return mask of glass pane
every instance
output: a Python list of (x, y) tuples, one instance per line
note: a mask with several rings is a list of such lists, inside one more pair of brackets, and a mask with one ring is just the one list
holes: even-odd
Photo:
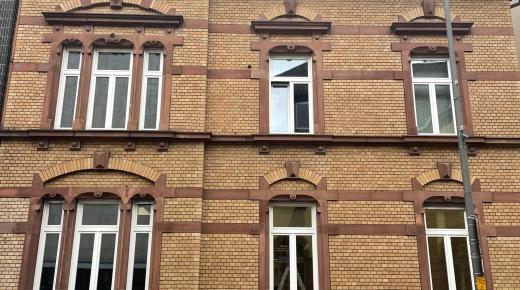
[(75, 106), (76, 106), (76, 97), (78, 82), (78, 76), (67, 76), (65, 80), (65, 85), (63, 99), (62, 113), (60, 125), (61, 128), (71, 128), (73, 123)]
[(285, 82), (273, 82), (272, 85), (271, 95), (271, 99), (270, 126), (270, 131), (273, 133), (289, 133), (289, 119), (288, 115), (289, 107), (289, 83)]
[(465, 229), (464, 211), (456, 209), (426, 209), (426, 222), (427, 228), (434, 229), (434, 228), (457, 229)]
[(272, 59), (272, 76), (277, 77), (308, 77), (308, 60), (304, 59)]
[(132, 290), (144, 290), (146, 285), (147, 267), (148, 251), (148, 247), (149, 233), (137, 233), (135, 241), (135, 256), (134, 261), (133, 268)]
[(463, 237), (452, 237), (451, 240), (452, 253), (453, 257), (453, 262), (456, 284), (458, 290), (472, 290), (471, 272), (468, 251), (467, 242), (467, 238)]
[(42, 268), (40, 285), (39, 290), (52, 290), (53, 288), (56, 266), (58, 250), (59, 238), (59, 234), (55, 233), (50, 233), (46, 235), (45, 242), (43, 257), (43, 263)]
[(112, 284), (112, 280), (114, 269), (114, 259), (116, 238), (116, 234), (102, 234), (100, 254), (99, 268), (97, 280), (97, 290), (111, 290)]
[(92, 117), (92, 128), (105, 128), (105, 124), (106, 116), (108, 95), (109, 79), (108, 77), (97, 77), (95, 85), (94, 102), (93, 112)]
[(77, 290), (89, 290), (90, 279), (92, 266), (92, 260), (94, 240), (94, 234), (81, 234), (80, 239), (77, 270), (75, 288)]
[(433, 289), (438, 290), (449, 290), (447, 274), (446, 265), (444, 238), (440, 237), (428, 237), (428, 246), (430, 262), (430, 270)]
[(454, 133), (454, 123), (452, 107), (450, 85), (436, 85), (435, 87), (436, 95), (437, 107), (439, 123), (439, 127), (440, 133), (444, 133), (446, 134), (450, 133)]
[(81, 54), (80, 52), (69, 52), (68, 55), (67, 69), (76, 70), (80, 68), (80, 64)]
[(160, 71), (161, 55), (160, 53), (151, 53), (149, 54), (148, 67), (148, 71)]
[(117, 77), (116, 79), (114, 97), (114, 104), (112, 120), (112, 128), (116, 128), (121, 129), (126, 127), (126, 123), (127, 107), (128, 99), (129, 77)]
[(448, 65), (447, 61), (444, 60), (440, 61), (429, 61), (421, 63), (417, 63), (413, 64), (413, 77), (418, 78), (448, 78), (449, 76), (448, 69)]
[(98, 59), (98, 70), (130, 70), (130, 65), (131, 55), (130, 53), (112, 52), (99, 52)]
[(274, 272), (273, 276), (274, 282), (274, 289), (279, 290), (290, 290), (290, 280), (289, 241), (289, 236), (273, 236), (273, 268)]
[(119, 204), (84, 204), (83, 207), (82, 225), (117, 225), (118, 221), (119, 209)]
[(150, 224), (151, 216), (151, 205), (147, 204), (149, 205), (138, 205), (137, 210), (137, 225), (148, 225)]
[(308, 84), (294, 84), (294, 107), (295, 113), (294, 111), (295, 133), (309, 133), (309, 88)]
[(418, 133), (433, 133), (432, 119), (430, 102), (429, 95), (429, 85), (414, 85), (415, 102), (416, 110), (416, 120)]
[(312, 236), (297, 236), (296, 239), (297, 263), (297, 278), (298, 290), (314, 290), (313, 281), (313, 253)]
[(159, 78), (148, 78), (146, 86), (146, 102), (145, 106), (144, 127), (146, 129), (155, 129), (157, 126), (157, 116), (159, 88)]
[(61, 225), (62, 216), (63, 208), (63, 204), (61, 203), (50, 203), (49, 206), (49, 213), (48, 218), (47, 225)]
[(273, 227), (312, 227), (311, 211), (311, 207), (273, 207)]

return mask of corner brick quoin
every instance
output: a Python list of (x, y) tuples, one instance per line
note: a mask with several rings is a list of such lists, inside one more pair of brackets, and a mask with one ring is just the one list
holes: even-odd
[[(437, 168), (425, 172), (413, 178), (412, 179), (412, 189), (416, 191), (422, 191), (426, 185), (432, 182), (437, 181), (444, 181), (448, 180), (455, 181), (462, 183), (462, 173), (460, 169), (453, 169), (451, 163), (437, 162)], [(480, 192), (480, 182), (478, 178), (472, 177), (471, 183), (473, 191)]]
[(39, 184), (41, 187), (46, 182), (58, 177), (72, 173), (89, 170), (112, 170), (125, 172), (134, 174), (149, 180), (157, 184), (160, 180), (164, 179), (164, 175), (158, 171), (154, 169), (132, 161), (121, 159), (110, 159), (110, 155), (109, 152), (95, 152), (91, 158), (76, 159), (72, 161), (59, 164), (45, 169), (36, 174), (35, 175), (33, 183)]
[(88, 0), (84, 1), (80, 0), (70, 0), (57, 6), (57, 10), (65, 12), (68, 12), (83, 8), (87, 8), (91, 6), (109, 6), (115, 8), (119, 8), (123, 5), (131, 5), (140, 7), (147, 10), (151, 10), (157, 12), (161, 14), (169, 15), (173, 15), (175, 11), (171, 6), (163, 2), (155, 0), (94, 0)]
[(316, 186), (316, 189), (323, 190), (327, 188), (326, 180), (327, 179), (310, 170), (301, 168), (300, 167), (300, 161), (287, 161), (285, 168), (281, 168), (273, 171), (265, 175), (260, 177), (260, 189), (268, 189), (273, 184), (279, 181), (286, 179), (297, 179), (304, 180), (311, 183)]

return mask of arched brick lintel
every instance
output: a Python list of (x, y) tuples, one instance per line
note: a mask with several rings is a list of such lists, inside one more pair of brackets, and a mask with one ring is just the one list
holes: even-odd
[[(281, 4), (282, 5), (276, 5), (264, 12), (261, 16), (262, 19), (273, 20), (280, 17), (287, 16), (288, 12), (285, 5)], [(319, 14), (313, 10), (302, 5), (298, 5), (294, 15), (304, 18), (310, 21), (316, 21), (321, 18)]]
[[(455, 181), (462, 183), (462, 173), (460, 169), (452, 169), (451, 164), (447, 163), (438, 163), (437, 168), (425, 172), (411, 179), (412, 185), (412, 189), (415, 191), (423, 191), (425, 186), (430, 183), (436, 181), (444, 181), (448, 180)], [(474, 191), (479, 192), (481, 191), (480, 185), (480, 181), (477, 177), (472, 177), (471, 182), (473, 192)]]
[(316, 186), (316, 189), (321, 190), (325, 190), (327, 186), (326, 178), (325, 178), (310, 170), (301, 168), (299, 162), (295, 161), (287, 161), (285, 168), (278, 169), (271, 172), (265, 175), (260, 177), (260, 189), (268, 190), (271, 185), (279, 181), (287, 179), (297, 179), (304, 180), (311, 183)]
[(70, 0), (57, 6), (58, 9), (64, 12), (68, 12), (83, 8), (88, 8), (94, 6), (113, 6), (116, 4), (123, 5), (136, 6), (146, 10), (150, 10), (162, 14), (167, 15), (171, 15), (175, 14), (175, 10), (166, 3), (154, 0), (93, 0)]
[[(403, 14), (399, 16), (400, 20), (402, 21), (411, 22), (418, 19), (426, 17), (425, 16), (422, 8), (418, 7), (410, 10)], [(445, 12), (444, 8), (440, 7), (436, 7), (434, 11), (434, 14), (429, 18), (445, 19)], [(460, 16), (456, 15), (452, 15), (452, 20), (457, 21), (455, 20), (460, 20)]]

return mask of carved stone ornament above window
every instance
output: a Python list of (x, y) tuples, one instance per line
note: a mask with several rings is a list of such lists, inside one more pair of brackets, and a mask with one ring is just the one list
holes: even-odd
[(321, 16), (312, 10), (300, 5), (298, 0), (285, 0), (283, 4), (277, 5), (260, 15), (260, 20), (252, 21), (251, 25), (253, 30), (258, 33), (287, 33), (310, 34), (323, 34), (329, 32), (331, 27), (331, 22), (326, 22), (321, 20)]
[[(390, 28), (392, 32), (398, 35), (446, 35), (445, 10), (437, 5), (437, 0), (421, 0), (421, 6), (411, 10), (398, 17), (398, 21), (393, 23)], [(473, 22), (462, 22), (458, 16), (454, 16), (452, 20), (453, 32), (456, 35), (466, 35), (471, 33), (471, 29), (473, 25)]]
[[(111, 0), (109, 1), (92, 3), (87, 0), (80, 3), (87, 3), (78, 5), (79, 1), (71, 1), (57, 6), (55, 12), (44, 12), (42, 13), (48, 24), (55, 25), (79, 25), (120, 26), (124, 26), (131, 27), (135, 26), (150, 27), (163, 27), (176, 28), (182, 25), (184, 20), (182, 15), (175, 15), (175, 10), (163, 5), (154, 5), (155, 1), (143, 1), (139, 4), (135, 4), (136, 1)], [(132, 13), (125, 14), (120, 12), (125, 7), (137, 7), (138, 11), (142, 11), (142, 13), (135, 13), (133, 8)], [(118, 12), (109, 13), (98, 13), (96, 9), (105, 6), (112, 10), (118, 10)], [(85, 10), (93, 10), (91, 11), (83, 11)]]

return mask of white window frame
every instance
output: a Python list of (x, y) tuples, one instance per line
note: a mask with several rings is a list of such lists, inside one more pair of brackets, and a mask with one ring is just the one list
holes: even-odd
[[(313, 61), (311, 56), (271, 56), (269, 63), (269, 120), (270, 134), (289, 134), (308, 135), (314, 133), (314, 111), (313, 104), (314, 106), (313, 83)], [(271, 128), (271, 122), (272, 118), (271, 113), (274, 111), (272, 99), (272, 84), (277, 82), (289, 82), (288, 113), (288, 132), (273, 132)], [(303, 133), (295, 132), (294, 116), (295, 112), (294, 103), (294, 84), (308, 84), (309, 120), (309, 133)], [(308, 77), (277, 77), (273, 76), (273, 60), (278, 60), (276, 59), (307, 60), (308, 66)]]
[[(454, 237), (466, 238), (468, 254), (468, 261), (471, 273), (473, 272), (470, 249), (467, 225), (466, 213), (464, 209), (457, 207), (427, 207), (425, 209), (424, 220), (426, 236), (427, 249), (430, 284), (430, 288), (433, 289), (433, 284), (431, 271), (430, 254), (428, 237), (439, 237), (443, 238), (446, 261), (446, 269), (449, 288), (451, 290), (457, 290), (456, 285), (451, 243), (451, 238)], [(428, 228), (426, 217), (426, 209), (441, 210), (452, 210), (463, 211), (465, 229), (458, 229)], [(474, 290), (474, 276), (471, 274), (471, 283)]]
[[(132, 290), (132, 285), (134, 268), (135, 248), (136, 235), (139, 233), (145, 233), (149, 234), (148, 243), (146, 273), (145, 289), (149, 289), (149, 282), (151, 266), (151, 255), (153, 231), (154, 215), (153, 202), (147, 201), (139, 201), (134, 203), (132, 213), (132, 224), (129, 249), (128, 269), (127, 276), (127, 290)], [(138, 205), (151, 205), (150, 218), (150, 225), (137, 225), (138, 209)]]
[[(147, 50), (144, 54), (143, 73), (142, 88), (141, 95), (140, 122), (140, 130), (158, 130), (160, 121), (162, 100), (163, 86), (164, 54), (163, 50)], [(158, 94), (157, 111), (157, 115), (156, 124), (155, 128), (144, 128), (145, 122), (146, 97), (147, 87), (147, 80), (150, 78), (158, 78), (159, 80)], [(148, 67), (149, 65), (149, 54), (160, 53), (160, 71), (149, 71)]]
[[(73, 122), (75, 117), (78, 101), (78, 97), (79, 91), (82, 62), (83, 56), (80, 49), (74, 48), (69, 49), (64, 49), (63, 53), (63, 57), (60, 75), (57, 104), (56, 105), (56, 111), (54, 125), (54, 129), (64, 129), (62, 130), (72, 129), (72, 127), (61, 127), (61, 121), (62, 117), (64, 96), (67, 77), (78, 77), (78, 83), (76, 89), (76, 99), (74, 107)], [(68, 69), (68, 59), (71, 52), (79, 52), (80, 54), (79, 66), (78, 69)]]
[[(433, 133), (418, 133), (419, 135), (452, 136), (456, 135), (456, 124), (453, 95), (452, 79), (451, 68), (449, 59), (441, 58), (415, 58), (411, 61), (412, 89), (416, 127), (418, 127), (417, 121), (418, 122), (415, 92), (415, 85), (428, 85), (429, 89), (429, 97), (431, 112)], [(440, 133), (438, 115), (435, 85), (448, 85), (449, 87), (451, 103), (454, 133)], [(448, 78), (426, 78), (414, 77), (413, 70), (413, 65), (416, 64), (432, 62), (438, 62), (443, 61), (447, 62)]]
[(63, 205), (63, 201), (49, 201), (44, 203), (40, 235), (36, 265), (35, 272), (34, 282), (33, 287), (34, 290), (39, 290), (41, 281), (41, 277), (43, 265), (44, 252), (45, 248), (47, 234), (58, 234), (58, 245), (56, 259), (56, 268), (54, 273), (53, 284), (53, 289), (56, 289), (56, 280), (58, 269), (58, 265), (60, 258), (61, 239), (62, 235), (63, 222), (64, 214), (63, 209), (61, 215), (60, 225), (48, 225), (49, 212), (50, 204), (59, 204)]
[[(289, 278), (291, 282), (291, 290), (298, 290), (297, 279), (297, 264), (296, 241), (296, 236), (312, 236), (313, 250), (312, 248), (313, 256), (313, 285), (314, 290), (318, 290), (319, 288), (317, 239), (316, 214), (316, 205), (309, 203), (274, 203), (269, 206), (269, 227), (270, 231), (269, 236), (269, 255), (270, 257), (269, 262), (270, 290), (278, 290), (274, 288), (274, 258), (273, 237), (278, 235), (289, 236), (290, 273)], [(312, 227), (274, 227), (273, 225), (274, 207), (306, 207), (311, 208), (311, 217)]]
[[(128, 126), (128, 122), (130, 107), (132, 82), (133, 66), (133, 54), (131, 50), (125, 49), (98, 49), (94, 51), (94, 55), (90, 88), (89, 97), (86, 130), (126, 130)], [(109, 84), (107, 100), (107, 109), (105, 123), (105, 128), (92, 128), (92, 123), (96, 83), (97, 77), (105, 77), (109, 78)], [(125, 124), (124, 128), (112, 128), (112, 117), (114, 109), (115, 83), (117, 77), (128, 77), (129, 81), (127, 102), (126, 107), (126, 115), (124, 124)], [(125, 53), (130, 53), (130, 59), (129, 70), (98, 70), (98, 61), (100, 52)]]
[[(75, 290), (80, 238), (81, 234), (94, 234), (94, 238), (91, 273), (89, 286), (90, 290), (96, 290), (98, 276), (102, 234), (107, 233), (116, 235), (115, 241), (114, 262), (114, 269), (112, 275), (112, 280), (111, 289), (114, 286), (117, 262), (118, 264), (117, 255), (119, 235), (120, 213), (121, 204), (116, 200), (90, 200), (86, 201), (79, 201), (77, 212), (73, 246), (70, 275), (69, 280), (69, 290)], [(83, 213), (83, 206), (86, 204), (117, 204), (118, 206), (117, 225), (82, 225)]]

